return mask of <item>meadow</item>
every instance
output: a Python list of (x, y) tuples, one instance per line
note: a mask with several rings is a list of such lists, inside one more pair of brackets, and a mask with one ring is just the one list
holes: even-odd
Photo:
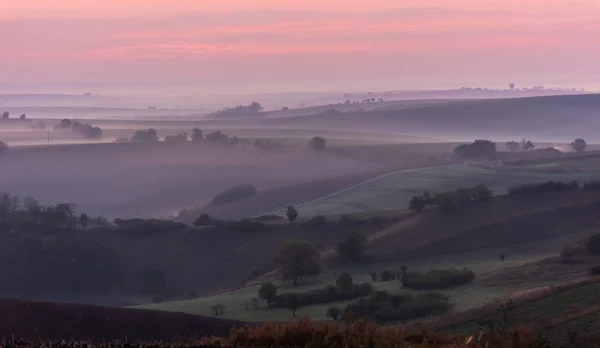
[[(485, 185), (492, 190), (494, 194), (506, 194), (510, 187), (530, 183), (543, 182), (553, 180), (569, 181), (573, 180), (582, 181), (593, 180), (598, 177), (597, 173), (583, 170), (563, 173), (555, 173), (529, 170), (526, 168), (508, 167), (491, 168), (487, 169), (466, 164), (454, 164), (424, 168), (420, 168), (389, 173), (342, 190), (327, 196), (306, 202), (301, 202), (295, 205), (301, 216), (307, 217), (318, 215), (337, 215), (349, 213), (370, 212), (389, 210), (407, 209), (409, 200), (413, 196), (422, 194), (426, 189), (433, 194), (450, 191), (462, 187), (472, 187), (479, 184)], [(284, 210), (276, 210), (265, 214), (278, 214), (283, 215)], [(577, 166), (586, 166), (585, 162), (577, 162)]]

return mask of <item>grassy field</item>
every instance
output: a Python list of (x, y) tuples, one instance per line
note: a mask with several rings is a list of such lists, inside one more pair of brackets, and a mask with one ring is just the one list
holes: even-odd
[[(329, 269), (313, 280), (295, 287), (288, 282), (283, 283), (274, 278), (268, 279), (277, 285), (280, 293), (293, 292), (302, 292), (335, 284), (336, 275), (346, 272), (350, 273), (356, 283), (371, 282), (375, 290), (397, 293), (405, 292), (418, 293), (417, 291), (402, 288), (398, 281), (382, 282), (373, 282), (369, 273), (385, 270), (399, 270), (403, 264), (414, 270), (424, 270), (432, 268), (453, 267), (468, 267), (477, 273), (476, 281), (469, 285), (442, 291), (451, 297), (457, 311), (468, 310), (518, 291), (549, 284), (534, 280), (508, 286), (489, 286), (484, 280), (486, 274), (509, 267), (513, 267), (558, 254), (563, 246), (575, 242), (579, 237), (578, 233), (529, 243), (501, 248), (493, 248), (400, 262), (357, 264), (345, 267), (336, 267)], [(223, 317), (246, 321), (288, 321), (292, 319), (291, 314), (288, 310), (279, 308), (268, 308), (264, 303), (259, 310), (245, 310), (244, 301), (250, 301), (257, 296), (259, 286), (253, 286), (214, 296), (183, 301), (144, 305), (138, 308), (163, 310), (211, 316), (213, 315), (211, 307), (220, 303), (226, 307)], [(338, 306), (343, 309), (350, 301), (303, 307), (298, 312), (299, 317), (306, 315), (313, 320), (327, 320), (325, 313), (330, 306)], [(509, 256), (504, 262), (499, 259), (499, 253), (505, 253)]]
[[(551, 180), (592, 180), (598, 178), (598, 174), (593, 172), (579, 172), (557, 173), (538, 172), (519, 168), (484, 169), (464, 164), (451, 165), (400, 171), (375, 178), (318, 199), (298, 204), (296, 208), (302, 217), (318, 215), (335, 215), (349, 213), (402, 209), (406, 209), (410, 198), (427, 190), (433, 193), (450, 191), (460, 187), (470, 187), (479, 184), (483, 184), (491, 188), (495, 194), (505, 194), (509, 187), (529, 183), (541, 182)], [(272, 213), (284, 215), (284, 210), (277, 210)]]

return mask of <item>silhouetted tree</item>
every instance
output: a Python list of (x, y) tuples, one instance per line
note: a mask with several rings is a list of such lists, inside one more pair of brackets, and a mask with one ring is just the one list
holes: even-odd
[(276, 266), (281, 268), (282, 280), (293, 280), (294, 285), (298, 285), (298, 280), (302, 277), (312, 277), (317, 275), (321, 272), (320, 253), (313, 243), (306, 241), (288, 241), (280, 248), (279, 253), (275, 261)]
[(579, 152), (577, 153), (585, 151), (587, 147), (587, 144), (585, 140), (580, 138), (577, 138), (570, 144), (574, 151)]
[(338, 307), (336, 306), (332, 306), (327, 309), (326, 314), (327, 317), (332, 319), (332, 320), (336, 321), (340, 318), (342, 314), (342, 310)]
[(2, 119), (9, 119), (10, 115), (10, 112), (6, 111), (4, 111), (2, 117)]
[(468, 159), (475, 158), (486, 158), (493, 157), (496, 152), (496, 144), (488, 140), (476, 140), (471, 144), (465, 144), (457, 146), (454, 150), (454, 155), (460, 158)]
[(409, 208), (410, 210), (414, 210), (416, 212), (420, 212), (427, 206), (427, 202), (424, 197), (417, 196), (413, 196), (409, 202)]
[(286, 211), (286, 215), (289, 221), (292, 222), (296, 220), (298, 216), (298, 212), (297, 211), (293, 205), (291, 205), (287, 207)]
[(87, 215), (82, 213), (79, 218), (79, 223), (82, 229), (85, 229), (88, 223), (88, 217)]
[(68, 119), (64, 119), (54, 128), (59, 129), (70, 129), (72, 126), (72, 121)]
[(198, 127), (194, 127), (192, 131), (192, 135), (191, 137), (193, 141), (200, 141), (204, 139), (204, 136), (202, 130), (201, 131)]
[(326, 149), (326, 140), (321, 137), (317, 136), (312, 138), (312, 139), (309, 143), (310, 148), (314, 150), (316, 152), (324, 152)]
[(287, 107), (284, 107), (280, 110), (283, 112), (288, 112), (290, 110), (289, 107), (285, 106)]
[(26, 118), (26, 114), (21, 114), (20, 116), (20, 120), (25, 120)]
[(159, 140), (157, 133), (155, 129), (150, 129), (146, 130), (138, 130), (136, 131), (131, 139), (131, 141), (138, 142), (158, 142)]
[(261, 285), (258, 292), (259, 298), (264, 300), (267, 302), (268, 306), (271, 306), (271, 303), (275, 301), (277, 297), (277, 287), (273, 284), (269, 282), (266, 282)]
[(525, 139), (522, 139), (521, 143), (521, 147), (520, 145), (522, 151), (528, 151), (533, 150), (535, 146), (534, 145), (532, 142)]
[(197, 226), (206, 226), (211, 224), (211, 219), (209, 215), (210, 214), (202, 213), (198, 218), (194, 220), (193, 224)]
[(519, 150), (520, 148), (520, 144), (514, 141), (511, 141), (506, 143), (506, 149), (511, 152), (515, 152)]
[(165, 136), (164, 142), (167, 143), (173, 144), (177, 144), (186, 143), (188, 140), (187, 133), (183, 132), (184, 133), (179, 133), (175, 135), (169, 136)]
[(300, 302), (297, 293), (293, 293), (287, 297), (286, 306), (291, 312), (292, 310), (293, 317), (296, 318), (296, 312), (300, 307)]

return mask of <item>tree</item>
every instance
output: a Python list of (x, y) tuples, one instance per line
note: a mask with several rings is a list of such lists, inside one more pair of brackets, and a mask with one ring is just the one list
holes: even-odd
[(194, 127), (192, 131), (192, 135), (191, 137), (192, 141), (200, 141), (204, 139), (203, 131), (201, 130), (197, 127)]
[(289, 107), (285, 106), (287, 107), (284, 107), (280, 110), (283, 112), (288, 112), (290, 110)]
[(320, 254), (317, 248), (313, 243), (306, 241), (288, 241), (282, 245), (276, 258), (275, 261), (276, 266), (281, 268), (282, 280), (293, 280), (294, 286), (298, 285), (299, 278), (304, 277), (309, 277), (318, 275), (321, 271)]
[(505, 144), (507, 150), (511, 152), (515, 152), (519, 150), (520, 148), (520, 144), (514, 141), (509, 141), (511, 142), (507, 142), (506, 145)]
[(465, 144), (457, 146), (454, 150), (454, 155), (459, 158), (467, 159), (480, 158), (486, 158), (493, 157), (496, 153), (496, 144), (488, 140), (476, 140), (471, 144)]
[(286, 306), (288, 309), (292, 311), (293, 317), (296, 318), (296, 311), (300, 308), (300, 304), (298, 296), (296, 293), (293, 293), (287, 297)]
[(22, 114), (21, 116), (20, 114), (20, 120), (25, 120), (26, 118), (26, 114)]
[(343, 273), (337, 278), (336, 283), (337, 288), (339, 289), (342, 294), (347, 294), (352, 293), (354, 286), (353, 280), (350, 274), (348, 273)]
[(2, 117), (2, 119), (9, 119), (10, 115), (10, 112), (6, 111), (4, 111)]
[(326, 314), (327, 317), (332, 319), (332, 320), (336, 321), (340, 318), (342, 314), (342, 310), (338, 307), (336, 306), (332, 306), (327, 309)]
[(409, 202), (409, 208), (410, 210), (414, 210), (416, 212), (420, 212), (427, 206), (427, 202), (426, 201), (423, 197), (417, 196), (413, 196)]
[(264, 300), (267, 302), (268, 306), (271, 306), (271, 303), (275, 301), (277, 296), (277, 288), (273, 283), (268, 282), (264, 283), (263, 283), (258, 292), (259, 298)]
[(138, 130), (136, 131), (131, 139), (131, 141), (138, 142), (158, 142), (159, 139), (157, 133), (155, 129), (150, 129), (146, 130)]
[(206, 226), (211, 224), (211, 219), (210, 215), (206, 213), (202, 213), (198, 218), (194, 220), (193, 224), (196, 226)]
[(326, 140), (323, 138), (318, 136), (314, 136), (309, 143), (310, 148), (314, 150), (312, 151), (318, 152), (322, 152), (326, 151)]
[(353, 231), (347, 238), (338, 245), (338, 254), (339, 258), (343, 261), (348, 261), (352, 262), (361, 261), (364, 257), (365, 252), (366, 248), (366, 237), (362, 235), (357, 231)]
[(286, 211), (286, 215), (289, 221), (292, 222), (296, 220), (298, 216), (298, 212), (297, 211), (293, 205), (291, 205), (287, 207)]
[(88, 217), (87, 215), (82, 213), (79, 218), (79, 223), (82, 229), (85, 229), (88, 223)]
[(0, 141), (0, 154), (8, 150), (8, 145), (2, 141)]
[(580, 138), (577, 138), (570, 144), (573, 149), (574, 150), (579, 153), (585, 151), (586, 147), (587, 149), (587, 144), (585, 140)]
[(70, 129), (72, 126), (72, 121), (68, 119), (64, 119), (54, 128), (61, 129)]
[(520, 145), (522, 151), (528, 151), (533, 150), (535, 146), (534, 145), (532, 142), (525, 139), (522, 139), (521, 143), (521, 147)]

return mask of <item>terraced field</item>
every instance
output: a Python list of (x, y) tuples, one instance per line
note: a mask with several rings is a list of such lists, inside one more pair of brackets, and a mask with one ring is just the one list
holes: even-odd
[[(348, 213), (369, 212), (388, 210), (405, 209), (411, 197), (428, 189), (431, 193), (448, 191), (461, 187), (466, 187), (483, 184), (491, 188), (496, 195), (506, 193), (509, 187), (528, 183), (541, 182), (551, 180), (577, 180), (581, 181), (599, 179), (598, 173), (581, 171), (581, 172), (556, 173), (538, 172), (523, 168), (509, 168), (487, 169), (471, 166), (467, 164), (452, 165), (401, 171), (380, 176), (321, 198), (307, 202), (299, 203), (296, 207), (302, 217), (306, 217), (318, 215), (336, 215)], [(271, 213), (283, 215), (285, 210), (277, 210)]]

